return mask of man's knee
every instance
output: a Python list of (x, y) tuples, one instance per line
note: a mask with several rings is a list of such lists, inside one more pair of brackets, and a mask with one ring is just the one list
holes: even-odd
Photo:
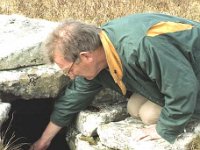
[(142, 105), (139, 111), (139, 115), (144, 124), (150, 125), (151, 124), (156, 124), (160, 115), (162, 107), (150, 101), (148, 101)]
[(142, 105), (146, 102), (147, 102), (147, 99), (144, 97), (136, 93), (137, 94), (133, 94), (128, 101), (127, 106), (127, 110), (129, 114), (133, 117), (134, 117), (138, 118), (139, 116), (139, 111)]

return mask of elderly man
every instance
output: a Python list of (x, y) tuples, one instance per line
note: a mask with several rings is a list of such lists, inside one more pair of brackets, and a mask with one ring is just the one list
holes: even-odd
[(150, 125), (149, 128), (142, 129), (136, 140), (145, 139), (150, 140), (162, 138), (173, 144), (179, 134), (183, 132), (184, 128), (191, 118), (196, 118), (200, 119), (200, 89), (199, 85), (200, 81), (200, 23), (185, 19), (162, 14), (146, 13), (148, 14), (135, 14), (113, 20), (107, 23), (100, 28), (90, 25), (75, 21), (66, 21), (53, 32), (45, 43), (45, 52), (51, 62), (57, 64), (63, 71), (63, 73), (73, 79), (72, 84), (66, 89), (65, 94), (57, 100), (51, 118), (50, 122), (40, 139), (34, 143), (31, 149), (38, 150), (45, 150), (50, 144), (52, 139), (63, 126), (67, 126), (72, 118), (80, 111), (86, 108), (91, 102), (96, 94), (104, 87), (110, 88), (129, 98), (127, 109), (131, 116), (139, 118), (146, 124)]

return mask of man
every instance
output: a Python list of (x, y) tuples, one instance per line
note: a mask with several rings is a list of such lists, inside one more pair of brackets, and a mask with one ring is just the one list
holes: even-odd
[(63, 126), (67, 126), (72, 118), (81, 110), (85, 109), (91, 102), (96, 94), (104, 87), (108, 87), (129, 98), (127, 109), (131, 116), (140, 118), (146, 124), (150, 124), (149, 128), (142, 129), (134, 140), (139, 140), (143, 139), (148, 140), (163, 138), (172, 144), (179, 134), (183, 132), (184, 128), (191, 118), (196, 118), (200, 119), (200, 89), (199, 85), (200, 81), (200, 23), (185, 19), (162, 14), (154, 14), (148, 13), (146, 14), (137, 14), (124, 17), (111, 21), (99, 28), (94, 26), (75, 21), (66, 21), (53, 32), (45, 44), (45, 50), (51, 63), (55, 63), (63, 70), (64, 74), (74, 79), (71, 85), (66, 89), (65, 94), (61, 97), (57, 101), (49, 124), (41, 137), (31, 148), (35, 150), (45, 150), (50, 144), (52, 139)]

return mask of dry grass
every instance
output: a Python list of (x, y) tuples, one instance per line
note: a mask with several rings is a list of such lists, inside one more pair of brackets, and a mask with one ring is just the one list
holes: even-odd
[(21, 143), (19, 144), (17, 143), (19, 139), (20, 141), (20, 138), (15, 140), (14, 141), (15, 136), (13, 133), (12, 137), (8, 140), (10, 141), (7, 141), (4, 139), (5, 135), (3, 134), (1, 134), (0, 143), (0, 150), (23, 150), (22, 147), (23, 146), (27, 144), (25, 143)]
[[(58, 21), (63, 20), (67, 18), (71, 18), (85, 21), (93, 23), (99, 25), (106, 22), (111, 19), (122, 16), (134, 13), (147, 12), (163, 12), (182, 17), (198, 21), (200, 21), (200, 17), (199, 13), (200, 7), (200, 1), (198, 0), (138, 0), (30, 0), (32, 1), (24, 0), (0, 0), (0, 14), (21, 14), (33, 18), (41, 18), (53, 21)], [(188, 146), (190, 147), (194, 147), (194, 143)], [(199, 138), (198, 140), (197, 144), (199, 142)]]
[(63, 20), (67, 18), (71, 18), (75, 19), (82, 20), (100, 25), (105, 22), (111, 19), (125, 15), (133, 13), (144, 12), (165, 12), (170, 14), (187, 18), (199, 21), (200, 19), (199, 15), (200, 5), (200, 1), (198, 0), (182, 1), (184, 0), (123, 0), (33, 0), (29, 1), (23, 0), (0, 0), (0, 13), (3, 14), (14, 14), (12, 13), (22, 14), (28, 17), (35, 18), (41, 18), (54, 21), (58, 21)]
[(8, 125), (8, 126), (5, 131), (2, 131), (1, 129), (0, 134), (0, 150), (23, 150), (22, 146), (26, 145), (30, 145), (27, 143), (19, 143), (18, 141), (23, 138), (17, 138), (15, 137), (15, 133), (12, 133), (11, 137), (8, 139), (6, 138), (8, 133), (11, 128), (11, 126), (13, 119), (13, 115), (12, 113), (12, 117)]

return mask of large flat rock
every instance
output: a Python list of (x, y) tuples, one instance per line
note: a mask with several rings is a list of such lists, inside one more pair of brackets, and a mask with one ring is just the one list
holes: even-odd
[(90, 107), (90, 110), (81, 111), (78, 115), (76, 121), (76, 127), (80, 133), (81, 133), (86, 136), (92, 136), (97, 134), (96, 131), (99, 125), (108, 123), (113, 121), (117, 121), (125, 119), (128, 115), (126, 107), (126, 102), (122, 103), (109, 105), (108, 104), (96, 106)]
[(28, 66), (33, 66), (41, 64), (44, 64), (43, 56), (40, 53), (41, 43), (45, 40), (49, 33), (53, 31), (53, 30), (58, 24), (58, 23), (45, 20), (37, 19), (25, 18), (27, 17), (16, 15), (0, 15), (0, 49), (1, 47), (0, 56), (0, 70), (5, 70), (18, 68)]
[(10, 110), (11, 106), (11, 104), (9, 103), (4, 103), (0, 102), (0, 128), (2, 124), (8, 117), (8, 114)]
[(24, 68), (15, 70), (5, 71), (0, 71), (0, 98), (4, 101), (8, 100), (7, 101), (11, 100), (15, 98), (29, 99), (42, 98), (49, 98), (56, 97), (60, 91), (61, 90), (62, 90), (64, 86), (66, 86), (69, 80), (66, 76), (63, 75), (55, 65), (41, 65), (39, 66), (28, 67)]
[(162, 139), (150, 141), (140, 141), (138, 142), (133, 140), (134, 132), (138, 129), (145, 127), (147, 127), (140, 121), (136, 119), (134, 119), (130, 117), (125, 120), (118, 122), (113, 122), (99, 126), (97, 130), (100, 140), (102, 144), (111, 148), (122, 150), (127, 150), (125, 149), (132, 150), (186, 150), (186, 146), (193, 138), (199, 134), (200, 128), (200, 123), (198, 122), (194, 123), (194, 122), (189, 125), (186, 129), (187, 132), (183, 133), (182, 135), (178, 137), (178, 138), (173, 145)]

